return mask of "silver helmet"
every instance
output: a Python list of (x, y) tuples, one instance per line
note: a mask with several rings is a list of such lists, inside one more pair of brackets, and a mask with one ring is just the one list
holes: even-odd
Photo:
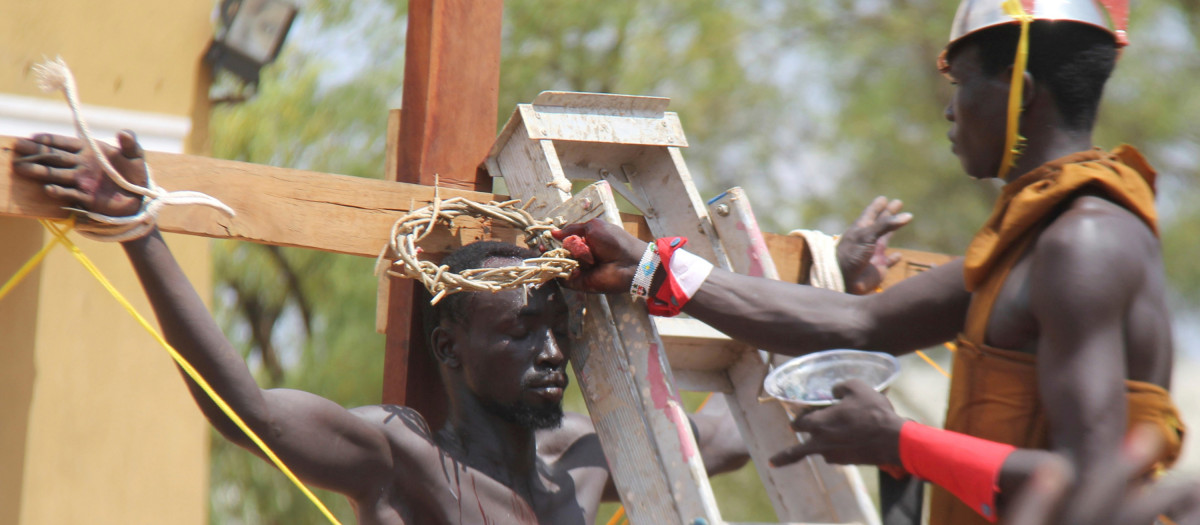
[(1004, 178), (1023, 149), (1021, 145), (1024, 139), (1019, 136), (1020, 101), (1022, 94), (1022, 83), (1018, 80), (1024, 71), (1027, 49), (1029, 23), (1036, 20), (1059, 21), (1090, 25), (1111, 33), (1117, 46), (1124, 46), (1127, 42), (1125, 31), (1128, 17), (1128, 0), (962, 0), (953, 21), (949, 41), (938, 57), (938, 67), (944, 74), (950, 70), (947, 57), (952, 48), (966, 36), (985, 29), (1006, 24), (1020, 24), (1021, 32), (1009, 96), (1005, 151), (997, 177)]
[[(1063, 20), (1091, 25), (1112, 33), (1119, 45), (1127, 44), (1125, 33), (1128, 15), (1128, 0), (1019, 0), (1025, 12), (1032, 16), (1034, 20)], [(1004, 24), (1013, 24), (1018, 22), (1003, 9), (1004, 0), (963, 0), (959, 6), (952, 25), (947, 49), (967, 35), (986, 28)]]

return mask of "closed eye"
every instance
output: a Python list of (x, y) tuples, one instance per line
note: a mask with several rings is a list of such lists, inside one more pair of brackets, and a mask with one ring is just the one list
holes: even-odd
[(567, 326), (564, 322), (560, 324), (556, 324), (553, 330), (554, 334), (560, 341), (564, 341), (569, 338), (570, 334)]

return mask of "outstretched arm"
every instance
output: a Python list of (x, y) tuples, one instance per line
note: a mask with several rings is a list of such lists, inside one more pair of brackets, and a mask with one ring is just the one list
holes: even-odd
[(715, 269), (684, 308), (684, 312), (705, 322), (736, 339), (763, 349), (789, 355), (800, 355), (824, 349), (849, 348), (883, 351), (897, 355), (951, 340), (961, 328), (970, 296), (963, 288), (961, 261), (956, 260), (909, 279), (881, 293), (864, 296), (849, 295), (811, 287), (751, 277)]
[[(736, 339), (766, 350), (792, 355), (832, 348), (860, 348), (902, 353), (952, 339), (961, 327), (970, 297), (963, 286), (961, 261), (954, 261), (912, 278), (880, 294), (855, 296), (714, 269), (682, 310)], [(587, 241), (596, 263), (580, 271), (568, 284), (587, 291), (610, 293), (628, 293), (635, 269), (647, 245), (616, 226), (594, 220), (582, 224), (570, 225), (555, 233), (559, 238), (577, 234)], [(660, 266), (653, 285), (658, 287), (665, 278), (665, 270)]]
[[(380, 429), (330, 401), (304, 392), (288, 390), (260, 390), (243, 361), (225, 337), (182, 272), (157, 230), (146, 236), (123, 245), (151, 303), (167, 340), (296, 474), (310, 483), (350, 495), (362, 495), (388, 475), (393, 458), (386, 438)], [(140, 207), (140, 198), (120, 190), (94, 166), (79, 140), (68, 137), (42, 135), (15, 143), (14, 173), (44, 184), (46, 193), (63, 204), (112, 216), (128, 216)], [(118, 136), (120, 149), (105, 145), (102, 152), (129, 181), (142, 186), (146, 181), (142, 152), (132, 134), (124, 132)], [(186, 379), (193, 396), (210, 422), (230, 440), (261, 455), (256, 446), (232, 423), (193, 381)]]

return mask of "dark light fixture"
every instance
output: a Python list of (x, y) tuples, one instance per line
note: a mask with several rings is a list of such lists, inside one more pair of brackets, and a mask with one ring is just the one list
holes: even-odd
[(247, 84), (255, 85), (259, 82), (259, 70), (277, 57), (297, 12), (294, 6), (282, 0), (223, 0), (220, 7), (220, 27), (205, 55), (205, 60), (217, 68), (224, 69), (243, 79)]

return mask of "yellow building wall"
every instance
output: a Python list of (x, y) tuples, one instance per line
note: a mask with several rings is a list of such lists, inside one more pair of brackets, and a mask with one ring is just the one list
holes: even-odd
[[(165, 351), (60, 247), (0, 304), (0, 523), (22, 525), (163, 523), (200, 525), (207, 522), (208, 429)], [(212, 0), (0, 0), (0, 94), (61, 99), (38, 92), (30, 68), (45, 57), (62, 56), (75, 73), (83, 104), (192, 118), (192, 132), (186, 143), (188, 152), (203, 153), (207, 118), (207, 74), (200, 61), (211, 34)], [(0, 217), (0, 283), (5, 280), (49, 238), (34, 220)], [(155, 326), (150, 308), (120, 247), (75, 239), (100, 268)], [(201, 296), (210, 296), (211, 272), (207, 240), (172, 236), (167, 239)]]
[(32, 66), (48, 57), (62, 56), (71, 68), (79, 85), (83, 103), (190, 117), (196, 86), (194, 82), (200, 58), (213, 33), (211, 20), (215, 0), (0, 0), (0, 89), (0, 93), (36, 96), (44, 96), (33, 81)]

